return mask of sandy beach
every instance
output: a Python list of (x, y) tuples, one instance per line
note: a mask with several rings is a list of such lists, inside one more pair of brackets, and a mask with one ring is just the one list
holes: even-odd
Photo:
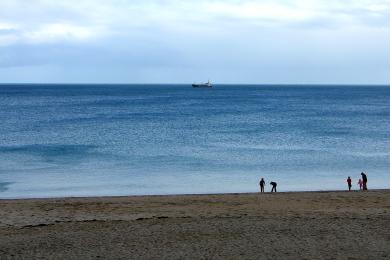
[(290, 259), (390, 259), (390, 189), (365, 192), (324, 192), (268, 193), (197, 195), (73, 198), (0, 200), (0, 259), (34, 259), (94, 259), (99, 258), (114, 259)]

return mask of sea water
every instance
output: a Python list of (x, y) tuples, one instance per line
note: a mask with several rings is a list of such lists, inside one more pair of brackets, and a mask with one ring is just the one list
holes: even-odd
[(351, 175), (354, 189), (362, 171), (367, 172), (369, 188), (390, 188), (390, 86), (293, 86), (217, 85), (210, 89), (195, 89), (188, 85), (3, 85), (0, 88), (0, 198), (161, 194), (246, 192), (258, 191), (259, 178), (264, 177), (267, 183), (277, 181), (279, 191), (324, 190), (347, 189), (346, 178)]

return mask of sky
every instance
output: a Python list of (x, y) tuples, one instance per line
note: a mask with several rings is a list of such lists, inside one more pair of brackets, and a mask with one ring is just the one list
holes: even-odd
[(210, 80), (215, 83), (240, 84), (390, 84), (390, 0), (277, 0), (273, 1), (261, 0), (97, 0), (0, 0), (0, 83), (190, 83)]

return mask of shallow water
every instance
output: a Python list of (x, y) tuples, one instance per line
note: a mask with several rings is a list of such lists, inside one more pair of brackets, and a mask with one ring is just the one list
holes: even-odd
[(266, 181), (277, 181), (279, 191), (345, 189), (347, 176), (351, 175), (355, 189), (360, 171), (368, 172), (369, 188), (390, 188), (390, 87), (370, 86), (216, 86), (212, 89), (194, 89), (187, 85), (0, 85), (0, 198), (19, 197), (83, 196), (106, 195), (245, 192), (257, 191), (259, 177), (265, 177)]

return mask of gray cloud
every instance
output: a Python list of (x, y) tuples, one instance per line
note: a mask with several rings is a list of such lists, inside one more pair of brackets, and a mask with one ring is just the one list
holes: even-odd
[(379, 0), (337, 1), (333, 0), (267, 1), (205, 1), (152, 0), (142, 1), (113, 1), (93, 0), (79, 1), (73, 0), (58, 2), (46, 0), (35, 1), (3, 0), (0, 4), (0, 81), (79, 82), (190, 82), (202, 77), (224, 82), (265, 82), (269, 83), (286, 82), (294, 83), (311, 82), (377, 82), (385, 83), (390, 82), (390, 50), (390, 1)]

